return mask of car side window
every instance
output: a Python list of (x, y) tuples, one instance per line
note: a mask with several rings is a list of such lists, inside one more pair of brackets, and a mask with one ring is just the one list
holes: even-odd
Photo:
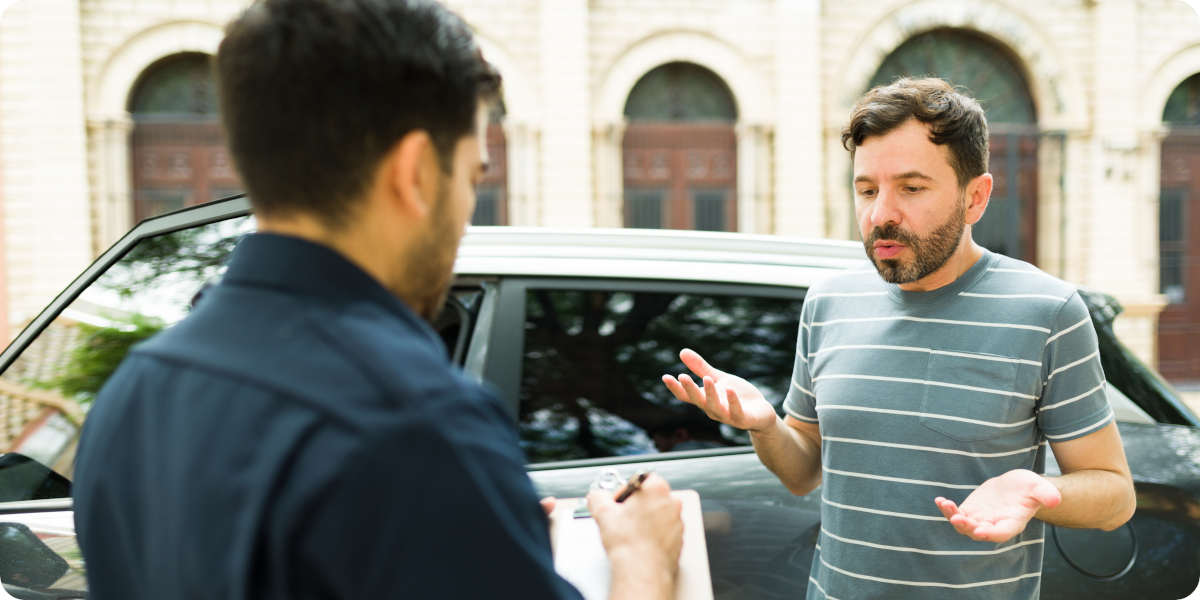
[(527, 291), (519, 414), (520, 441), (530, 463), (748, 445), (745, 433), (713, 423), (698, 409), (674, 399), (661, 382), (661, 375), (685, 372), (677, 354), (684, 346), (696, 350), (718, 368), (723, 367), (754, 383), (779, 410), (788, 389), (794, 362), (801, 298), (688, 292), (561, 289), (531, 289)]
[(240, 238), (254, 229), (253, 217), (243, 216), (142, 239), (82, 292), (32, 342), (0, 377), (0, 409), (6, 410), (9, 417), (0, 431), (0, 445), (25, 455), (67, 477), (72, 478), (76, 441), (91, 402), (132, 346), (181, 320), (202, 297), (205, 289), (224, 273), (228, 256)]

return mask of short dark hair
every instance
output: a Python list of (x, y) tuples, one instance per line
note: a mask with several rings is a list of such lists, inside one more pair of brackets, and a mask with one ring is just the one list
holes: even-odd
[(855, 149), (867, 138), (886, 134), (913, 118), (931, 127), (931, 143), (949, 146), (951, 167), (955, 170), (958, 186), (962, 189), (971, 179), (987, 172), (989, 156), (989, 133), (985, 113), (978, 102), (939, 78), (900, 78), (888, 85), (875, 87), (862, 96), (852, 111), (849, 125), (842, 132), (842, 146), (854, 156)]
[(222, 116), (233, 158), (255, 210), (263, 214), (309, 213), (332, 226), (342, 225), (349, 209), (365, 193), (382, 157), (405, 135), (416, 130), (428, 131), (437, 152), (441, 170), (451, 172), (454, 147), (461, 138), (475, 132), (478, 103), (497, 96), (501, 77), (484, 59), (466, 22), (434, 0), (258, 0), (228, 25), (214, 62)]

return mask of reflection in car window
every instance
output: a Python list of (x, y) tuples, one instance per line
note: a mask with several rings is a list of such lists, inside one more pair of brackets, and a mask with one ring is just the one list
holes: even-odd
[(10, 415), (0, 432), (0, 446), (26, 455), (68, 477), (72, 476), (76, 438), (92, 399), (119, 364), (130, 347), (182, 319), (204, 288), (217, 280), (224, 271), (226, 260), (240, 237), (254, 229), (253, 217), (245, 216), (143, 239), (102, 275), (52, 321), (0, 377), (0, 407)]
[(538, 462), (723, 447), (746, 444), (749, 440), (742, 432), (718, 426), (697, 409), (674, 399), (661, 383), (661, 374), (684, 372), (677, 352), (686, 346), (695, 349), (718, 367), (725, 366), (755, 384), (779, 410), (789, 385), (795, 353), (801, 299), (683, 293), (586, 290), (543, 290), (529, 290), (526, 301), (525, 337), (519, 413), (520, 440), (529, 462)]

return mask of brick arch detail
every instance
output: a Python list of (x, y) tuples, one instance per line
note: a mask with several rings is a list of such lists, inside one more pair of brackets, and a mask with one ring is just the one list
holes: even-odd
[(104, 63), (89, 93), (89, 114), (107, 118), (126, 115), (129, 96), (140, 75), (152, 64), (165, 57), (186, 52), (198, 52), (214, 55), (223, 36), (223, 30), (219, 24), (200, 21), (174, 21), (155, 25), (136, 33), (115, 49)]
[(986, 0), (970, 3), (962, 3), (955, 0), (917, 0), (885, 15), (866, 31), (839, 73), (843, 73), (842, 84), (834, 90), (833, 109), (828, 114), (830, 128), (840, 129), (853, 104), (866, 88), (882, 61), (908, 39), (934, 29), (951, 28), (973, 31), (997, 41), (1014, 54), (1028, 79), (1028, 85), (1036, 107), (1039, 126), (1045, 129), (1079, 130), (1087, 125), (1087, 112), (1083, 87), (1077, 76), (1061, 62), (1062, 53), (1040, 26), (1023, 15), (999, 3)]
[(1149, 131), (1154, 131), (1162, 127), (1162, 114), (1170, 94), (1184, 81), (1191, 76), (1200, 73), (1200, 44), (1196, 44), (1180, 49), (1162, 62), (1149, 76), (1142, 86), (1141, 109), (1139, 116), (1140, 127)]
[(631, 90), (643, 76), (654, 68), (670, 62), (689, 62), (711, 70), (728, 85), (738, 111), (738, 121), (744, 123), (767, 123), (770, 90), (754, 65), (733, 46), (710, 34), (690, 31), (657, 32), (628, 46), (605, 71), (593, 105), (594, 120), (604, 123), (618, 123), (624, 120), (624, 107)]

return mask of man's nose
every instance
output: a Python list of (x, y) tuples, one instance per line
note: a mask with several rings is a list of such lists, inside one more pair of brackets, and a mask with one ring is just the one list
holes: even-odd
[(895, 224), (899, 224), (902, 219), (902, 215), (899, 209), (898, 200), (895, 194), (889, 191), (884, 190), (880, 190), (871, 210), (871, 223), (872, 227), (879, 227), (890, 223)]

